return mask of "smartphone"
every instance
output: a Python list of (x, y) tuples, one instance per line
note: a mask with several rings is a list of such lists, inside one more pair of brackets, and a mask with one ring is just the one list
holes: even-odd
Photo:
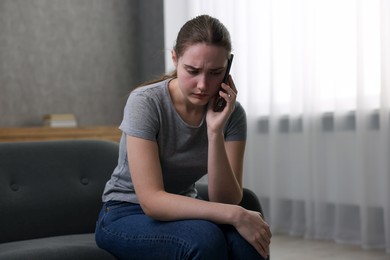
[[(224, 98), (220, 96), (218, 96), (215, 102), (214, 111), (215, 112), (221, 112), (224, 108), (226, 106), (226, 102)], [(228, 60), (227, 68), (223, 79), (223, 83), (227, 83), (228, 78), (234, 55), (232, 53), (230, 57)], [(221, 89), (222, 91), (222, 88)]]

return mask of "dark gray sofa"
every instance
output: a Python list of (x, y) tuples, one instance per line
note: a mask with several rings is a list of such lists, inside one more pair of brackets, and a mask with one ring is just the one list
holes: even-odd
[[(64, 141), (51, 141), (0, 143), (0, 259), (115, 259), (112, 255), (96, 246), (94, 238), (95, 223), (101, 206), (101, 196), (104, 186), (117, 162), (118, 144), (113, 142), (97, 140), (68, 140)], [(255, 194), (246, 188), (242, 206), (261, 212), (261, 206)], [(197, 185), (200, 195), (207, 200), (207, 185)]]

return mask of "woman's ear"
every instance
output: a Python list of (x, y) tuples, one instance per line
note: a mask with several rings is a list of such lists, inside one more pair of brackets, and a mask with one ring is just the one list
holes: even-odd
[(171, 52), (172, 56), (172, 60), (175, 67), (176, 69), (177, 67), (178, 61), (177, 56), (175, 50), (172, 50)]

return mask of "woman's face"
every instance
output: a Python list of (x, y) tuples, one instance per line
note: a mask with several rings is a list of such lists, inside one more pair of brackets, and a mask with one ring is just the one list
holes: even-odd
[(228, 53), (223, 47), (208, 45), (204, 43), (201, 43), (189, 46), (181, 57), (177, 57), (175, 52), (173, 52), (172, 57), (174, 63), (177, 70), (177, 77), (179, 88), (188, 103), (198, 106), (203, 106), (207, 104), (211, 98), (215, 96), (218, 92), (226, 70)]

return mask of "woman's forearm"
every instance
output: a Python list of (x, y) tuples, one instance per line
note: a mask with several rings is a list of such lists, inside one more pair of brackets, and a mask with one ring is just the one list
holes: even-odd
[(185, 196), (168, 193), (164, 191), (161, 191), (156, 194), (148, 196), (149, 200), (144, 200), (141, 204), (145, 214), (157, 220), (164, 221), (170, 221), (188, 219), (202, 219), (214, 222), (220, 224), (229, 224), (234, 225), (238, 220), (245, 210), (240, 206), (206, 201)]
[[(223, 203), (238, 204), (242, 198), (242, 191), (241, 176), (240, 167), (232, 167), (237, 165), (232, 163), (228, 157), (227, 151), (226, 151), (224, 138), (222, 133), (208, 134), (209, 141), (208, 154), (208, 174), (209, 196), (210, 201), (222, 202)], [(231, 158), (231, 160), (240, 160), (240, 158)]]

